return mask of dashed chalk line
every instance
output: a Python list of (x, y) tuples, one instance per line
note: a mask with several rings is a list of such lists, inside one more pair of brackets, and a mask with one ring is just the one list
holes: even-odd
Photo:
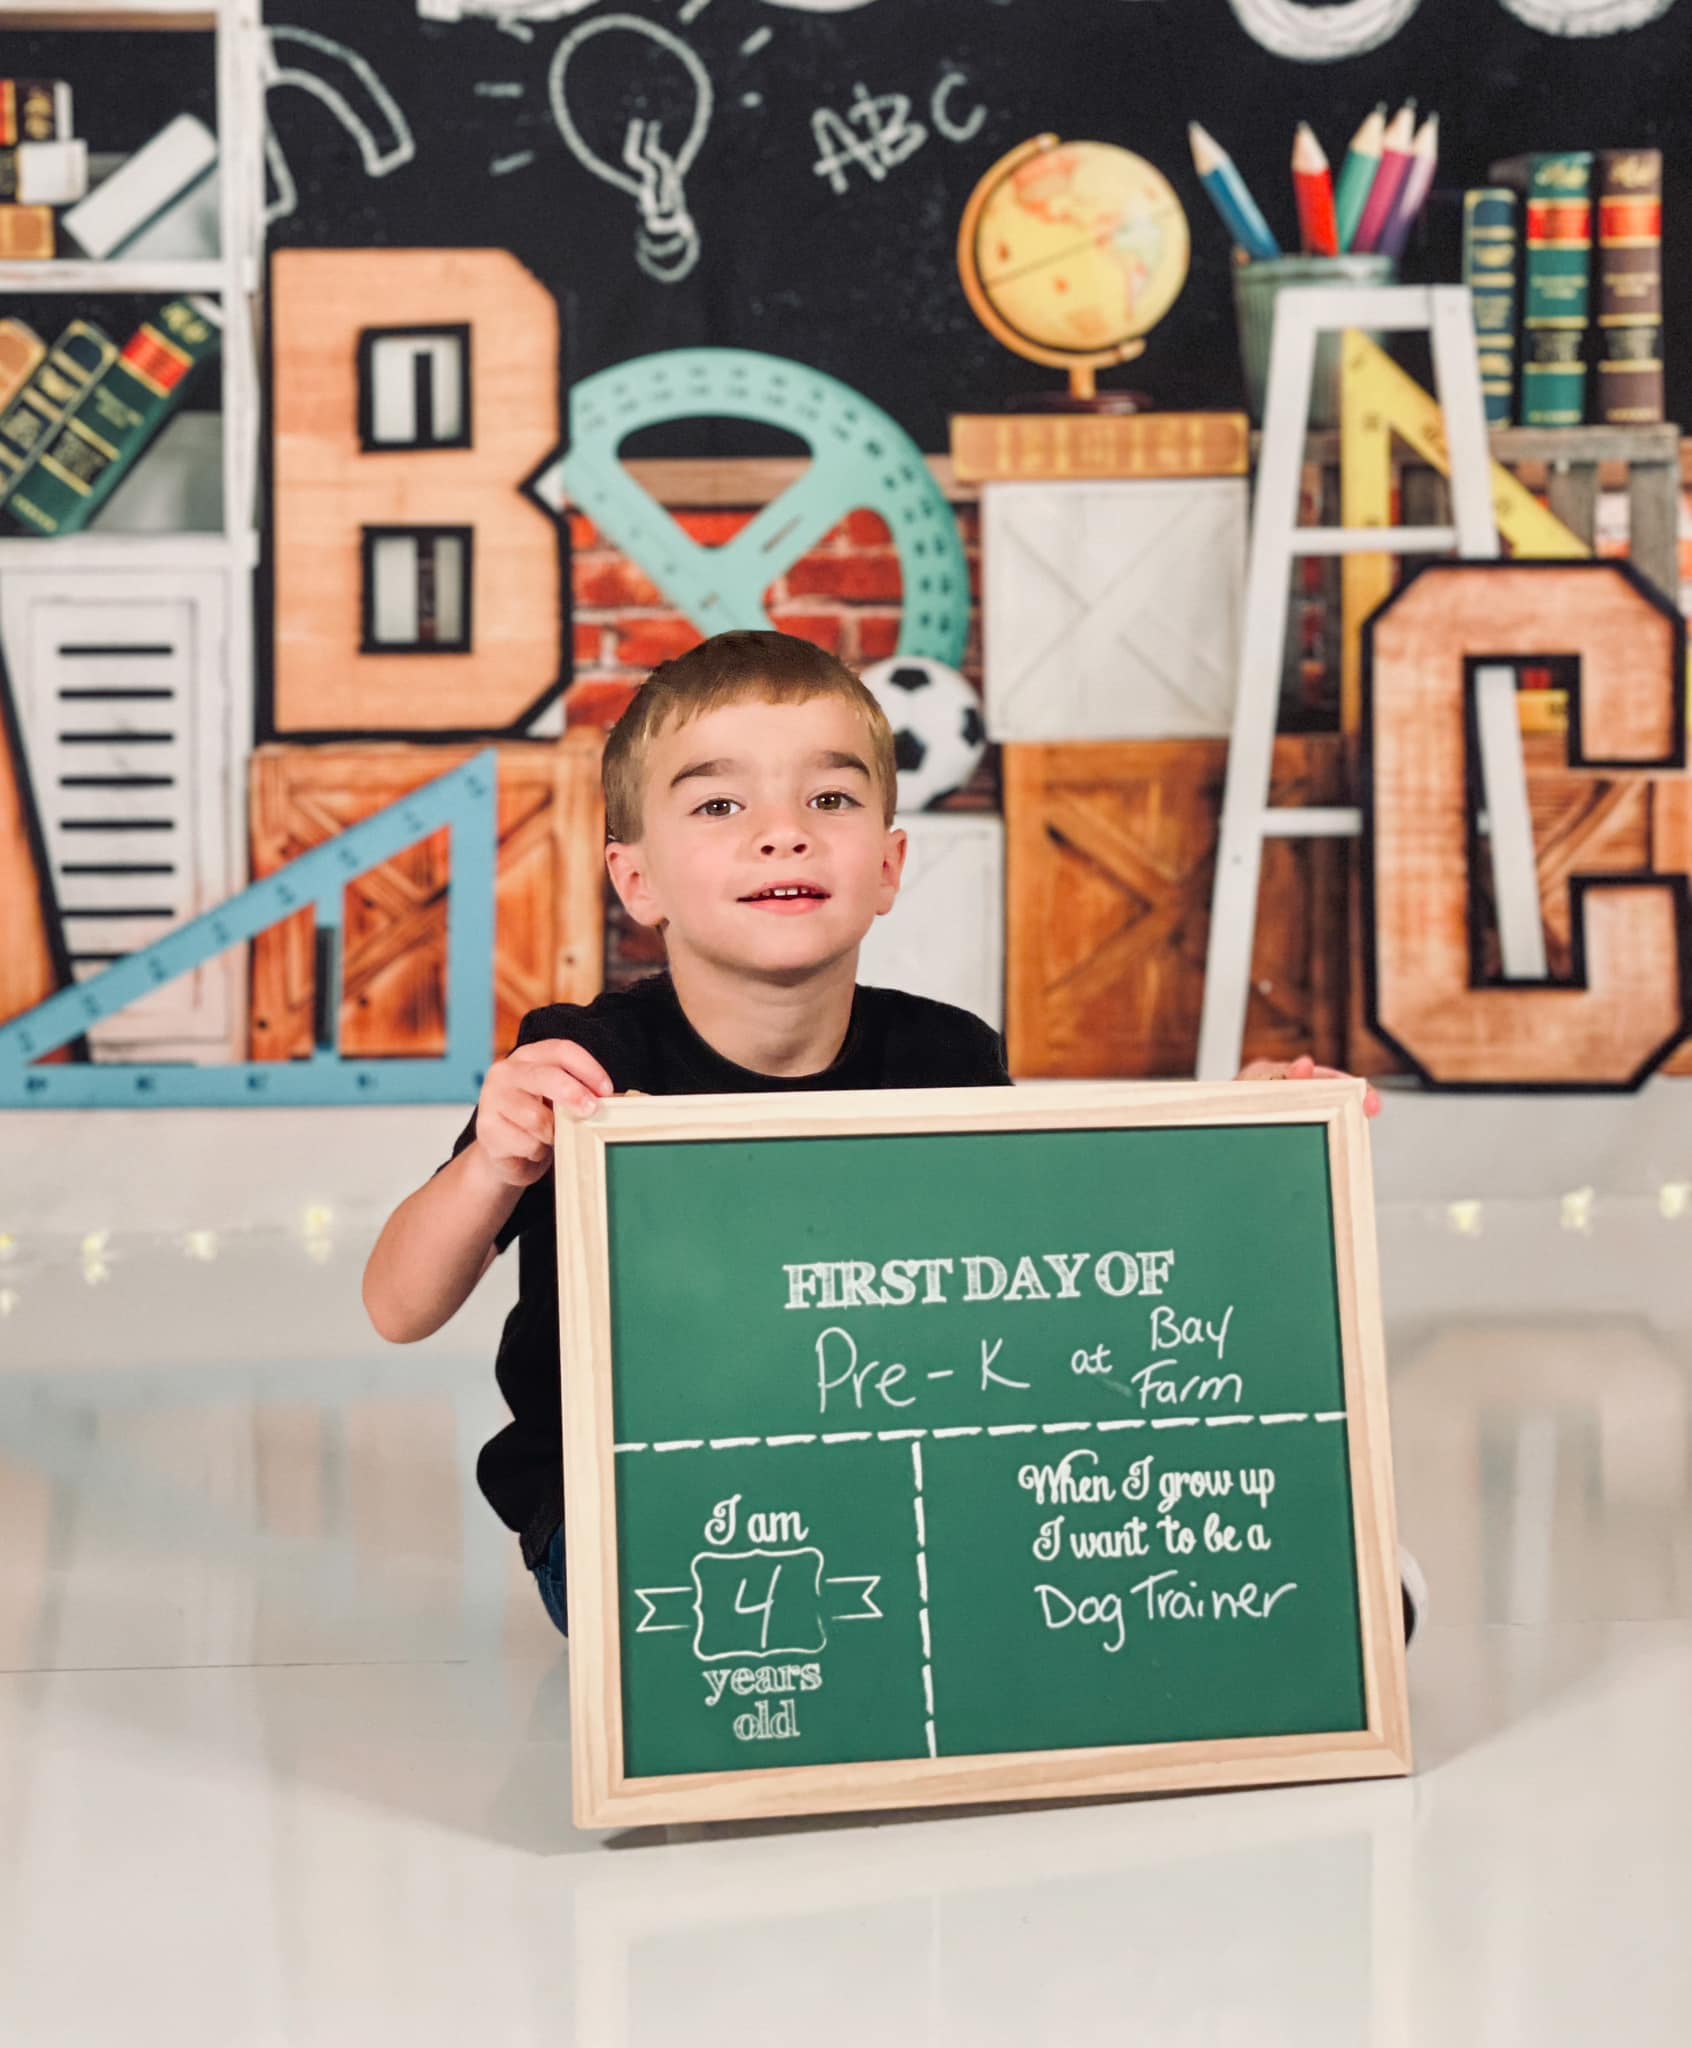
[(914, 1508), (917, 1544), (916, 1561), (919, 1595), (919, 1615), (923, 1647), (923, 1679), (926, 1708), (925, 1731), (929, 1756), (937, 1756), (937, 1747), (929, 1611), (929, 1587), (926, 1557), (926, 1531), (923, 1498), (923, 1466), (921, 1441), (912, 1441), (911, 1448)]
[(817, 1444), (910, 1443), (914, 1448), (927, 1438), (936, 1442), (985, 1436), (999, 1438), (1037, 1434), (1052, 1435), (1115, 1432), (1148, 1428), (1161, 1430), (1203, 1427), (1276, 1426), (1344, 1423), (1349, 1419), (1345, 1410), (1204, 1416), (1137, 1418), (949, 1426), (933, 1428), (914, 1427), (876, 1431), (867, 1430), (654, 1441), (633, 1440), (613, 1443), (616, 1455), (752, 1448), (785, 1448)]

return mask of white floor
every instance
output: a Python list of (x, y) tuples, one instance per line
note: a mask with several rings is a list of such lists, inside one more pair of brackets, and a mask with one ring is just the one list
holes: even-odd
[(1215, 2048), (1682, 2046), (1692, 2037), (1692, 1181), (1692, 1087), (1620, 1104), (1392, 1102), (1378, 1139), (1401, 1522), (1435, 1595), (1410, 1661), (1419, 1771), (1412, 1781), (1069, 1808), (590, 1839), (571, 1830), (563, 1650), (469, 1474), (476, 1446), (501, 1415), (488, 1368), (506, 1275), (432, 1346), (387, 1353), (363, 1329), (357, 1274), (381, 1202), (428, 1167), (451, 1113), (359, 1121), (358, 1158), (320, 1137), (289, 1164), (262, 1140), (305, 1127), (257, 1113), (222, 1167), (191, 1173), (236, 1127), (212, 1118), (0, 1119), (0, 1780), (0, 2037), (23, 2048), (428, 2044), (654, 2045), (1215, 2043)]

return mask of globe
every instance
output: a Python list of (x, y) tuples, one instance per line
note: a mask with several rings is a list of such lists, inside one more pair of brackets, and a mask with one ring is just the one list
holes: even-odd
[(1099, 142), (1064, 142), (1050, 133), (1024, 143), (990, 168), (971, 194), (960, 228), (958, 258), (964, 288), (977, 317), (1005, 346), (1031, 360), (1070, 371), (1071, 395), (1082, 402), (1094, 398), (1096, 369), (1131, 360), (1144, 351), (1144, 338), (1172, 306), (1186, 281), (1189, 259), (1188, 222), (1173, 188), (1153, 165), (1124, 148)]

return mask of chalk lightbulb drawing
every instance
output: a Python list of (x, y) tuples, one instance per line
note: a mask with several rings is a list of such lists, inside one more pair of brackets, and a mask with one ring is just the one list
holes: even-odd
[[(552, 111), (563, 139), (580, 162), (602, 180), (634, 198), (639, 215), (635, 258), (645, 274), (666, 285), (679, 282), (695, 268), (700, 254), (699, 234), (687, 206), (683, 182), (694, 162), (710, 125), (714, 99), (711, 79), (700, 59), (683, 40), (656, 23), (628, 14), (610, 14), (585, 22), (562, 39), (548, 73)], [(686, 96), (693, 97), (692, 116), (678, 142), (666, 143), (662, 122), (642, 110), (630, 113), (624, 124), (618, 161), (611, 161), (590, 145), (573, 110), (569, 93), (571, 67), (584, 47), (596, 37), (621, 34), (645, 39), (674, 59), (686, 77)]]

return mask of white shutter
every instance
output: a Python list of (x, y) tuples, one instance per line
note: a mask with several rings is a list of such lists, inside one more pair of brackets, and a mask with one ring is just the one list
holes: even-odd
[[(214, 573), (102, 574), (8, 569), (0, 581), (0, 622), (56, 901), (75, 978), (80, 982), (236, 892), (230, 802), (237, 786), (227, 664), (224, 579)], [(222, 955), (93, 1028), (89, 1038), (96, 1058), (204, 1061), (230, 1057), (242, 1022), (242, 952)]]

